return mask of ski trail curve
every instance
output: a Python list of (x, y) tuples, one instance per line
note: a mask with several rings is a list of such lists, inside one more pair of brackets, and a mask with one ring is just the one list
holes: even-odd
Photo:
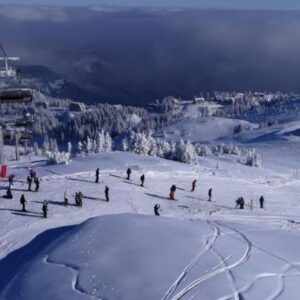
[(198, 286), (203, 282), (221, 273), (225, 272), (245, 263), (250, 257), (251, 252), (252, 248), (252, 244), (250, 240), (241, 232), (235, 229), (228, 226), (222, 225), (216, 222), (217, 225), (220, 226), (224, 227), (236, 232), (245, 242), (246, 244), (246, 248), (241, 258), (235, 262), (229, 265), (227, 265), (216, 270), (210, 273), (200, 277), (189, 284), (173, 297), (172, 300), (178, 300), (180, 299), (189, 292), (193, 289)]
[(214, 231), (211, 239), (207, 238), (205, 245), (197, 256), (192, 259), (189, 264), (185, 267), (183, 271), (167, 291), (165, 295), (163, 296), (162, 300), (166, 300), (170, 299), (170, 298), (180, 283), (185, 277), (194, 265), (211, 249), (213, 245), (216, 241), (220, 233), (218, 227), (213, 225), (208, 221), (207, 221)]
[(72, 281), (72, 287), (74, 291), (82, 295), (83, 296), (89, 297), (92, 299), (104, 300), (102, 298), (87, 291), (80, 286), (79, 281), (79, 277), (80, 269), (78, 266), (71, 264), (66, 263), (62, 263), (56, 262), (51, 260), (49, 255), (46, 255), (43, 260), (45, 264), (55, 265), (61, 267), (67, 268), (71, 270), (74, 275), (75, 275)]
[[(229, 284), (233, 294), (232, 295), (230, 299), (239, 300), (240, 298), (239, 293), (235, 285), (235, 282), (234, 277), (230, 269), (226, 269), (225, 272), (226, 276), (228, 279)], [(227, 266), (226, 262), (224, 258), (217, 250), (212, 247), (212, 251), (217, 257), (220, 261), (224, 267), (228, 267)], [(220, 300), (224, 300), (222, 297)]]

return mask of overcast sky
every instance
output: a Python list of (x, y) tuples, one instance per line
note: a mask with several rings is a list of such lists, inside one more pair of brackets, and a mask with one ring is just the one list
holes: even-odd
[(140, 6), (177, 6), (190, 7), (213, 8), (230, 8), (263, 9), (285, 9), (289, 10), (300, 9), (300, 0), (0, 0), (0, 4), (4, 4), (41, 5), (65, 5), (69, 6), (80, 5), (84, 6), (91, 5), (100, 5), (104, 4), (109, 5), (121, 5)]

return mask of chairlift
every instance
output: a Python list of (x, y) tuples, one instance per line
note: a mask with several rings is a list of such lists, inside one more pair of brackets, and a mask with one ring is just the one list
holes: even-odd
[(17, 119), (15, 120), (14, 125), (16, 127), (24, 127), (30, 125), (32, 125), (34, 121), (34, 120), (33, 116), (29, 115), (31, 116), (27, 116), (23, 118)]
[(0, 57), (0, 61), (4, 61), (4, 67), (0, 68), (0, 79), (2, 78), (6, 85), (6, 86), (0, 89), (0, 103), (10, 103), (23, 102), (27, 103), (28, 102), (32, 102), (33, 98), (33, 94), (31, 89), (22, 86), (22, 81), (19, 70), (13, 67), (13, 62), (20, 60), (18, 57), (8, 57), (4, 49), (0, 43), (0, 49), (3, 53), (3, 57)]

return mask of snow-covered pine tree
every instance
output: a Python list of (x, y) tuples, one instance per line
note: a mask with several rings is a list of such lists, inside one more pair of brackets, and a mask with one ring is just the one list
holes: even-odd
[(104, 148), (106, 152), (108, 152), (112, 150), (112, 139), (109, 133), (107, 131), (105, 134), (105, 141)]
[(72, 145), (70, 141), (69, 141), (67, 145), (67, 151), (69, 154), (70, 155), (71, 155), (72, 149)]

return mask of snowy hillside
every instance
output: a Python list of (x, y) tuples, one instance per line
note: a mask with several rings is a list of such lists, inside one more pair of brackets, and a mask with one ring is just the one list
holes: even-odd
[[(298, 294), (297, 284), (300, 274), (296, 253), (292, 249), (299, 248), (300, 242), (293, 233), (283, 234), (265, 230), (252, 229), (222, 222), (204, 221), (195, 222), (135, 215), (117, 215), (92, 219), (76, 226), (48, 231), (39, 236), (25, 247), (3, 261), (1, 267), (7, 261), (19, 258), (19, 266), (13, 278), (0, 294), (2, 299), (40, 299), (42, 294), (42, 299), (146, 299), (274, 299), (280, 296), (285, 299), (296, 299)], [(31, 259), (26, 262), (18, 257), (23, 254)], [(8, 276), (11, 269), (6, 268)], [(37, 251), (33, 257), (32, 251)]]
[(189, 140), (192, 142), (207, 142), (219, 139), (226, 138), (232, 138), (234, 134), (234, 130), (236, 126), (240, 125), (244, 128), (251, 129), (255, 128), (258, 126), (245, 121), (232, 119), (212, 117), (202, 118), (204, 117), (194, 118), (185, 117), (180, 119), (173, 124), (167, 128), (166, 133), (167, 138), (175, 141), (180, 139)]
[[(16, 175), (12, 200), (2, 199), (0, 203), (1, 224), (0, 229), (0, 268), (8, 271), (0, 277), (1, 299), (38, 299), (42, 293), (44, 299), (246, 299), (295, 299), (300, 291), (295, 286), (300, 273), (298, 269), (299, 257), (298, 252), (300, 204), (299, 197), (299, 180), (292, 176), (288, 166), (279, 170), (272, 163), (272, 153), (263, 155), (268, 164), (262, 168), (252, 168), (238, 164), (230, 159), (202, 158), (199, 165), (192, 166), (148, 156), (119, 152), (111, 152), (75, 158), (69, 165), (47, 165), (45, 160), (18, 163), (9, 167), (9, 172)], [(40, 192), (26, 192), (27, 186), (25, 181), (29, 167), (33, 167), (41, 178)], [(74, 206), (74, 194), (80, 190), (84, 195), (82, 208)], [(46, 220), (42, 218), (41, 209), (44, 199), (49, 200), (49, 216)], [(235, 198), (243, 196), (246, 202), (245, 210), (235, 209)], [(19, 197), (25, 192), (28, 212), (20, 212)], [(169, 189), (173, 183), (177, 186), (175, 201), (168, 200)], [(144, 215), (153, 215), (153, 208), (156, 203), (160, 204), (161, 217), (148, 217)], [(104, 215), (110, 216), (97, 218), (77, 226), (47, 230), (63, 226), (78, 224), (90, 218)], [(63, 206), (63, 194), (67, 188), (70, 198), (68, 207)], [(258, 199), (263, 194), (266, 200), (266, 209), (260, 209)], [(104, 190), (106, 184), (110, 189), (110, 201), (105, 203)], [(145, 188), (139, 186), (141, 173), (146, 175)], [(128, 166), (133, 170), (131, 181), (125, 179)], [(95, 170), (100, 167), (100, 183), (95, 183)], [(213, 187), (213, 202), (208, 202), (207, 191)], [(193, 179), (198, 180), (195, 192), (190, 192)], [(3, 188), (8, 185), (4, 180), (1, 184)]]

